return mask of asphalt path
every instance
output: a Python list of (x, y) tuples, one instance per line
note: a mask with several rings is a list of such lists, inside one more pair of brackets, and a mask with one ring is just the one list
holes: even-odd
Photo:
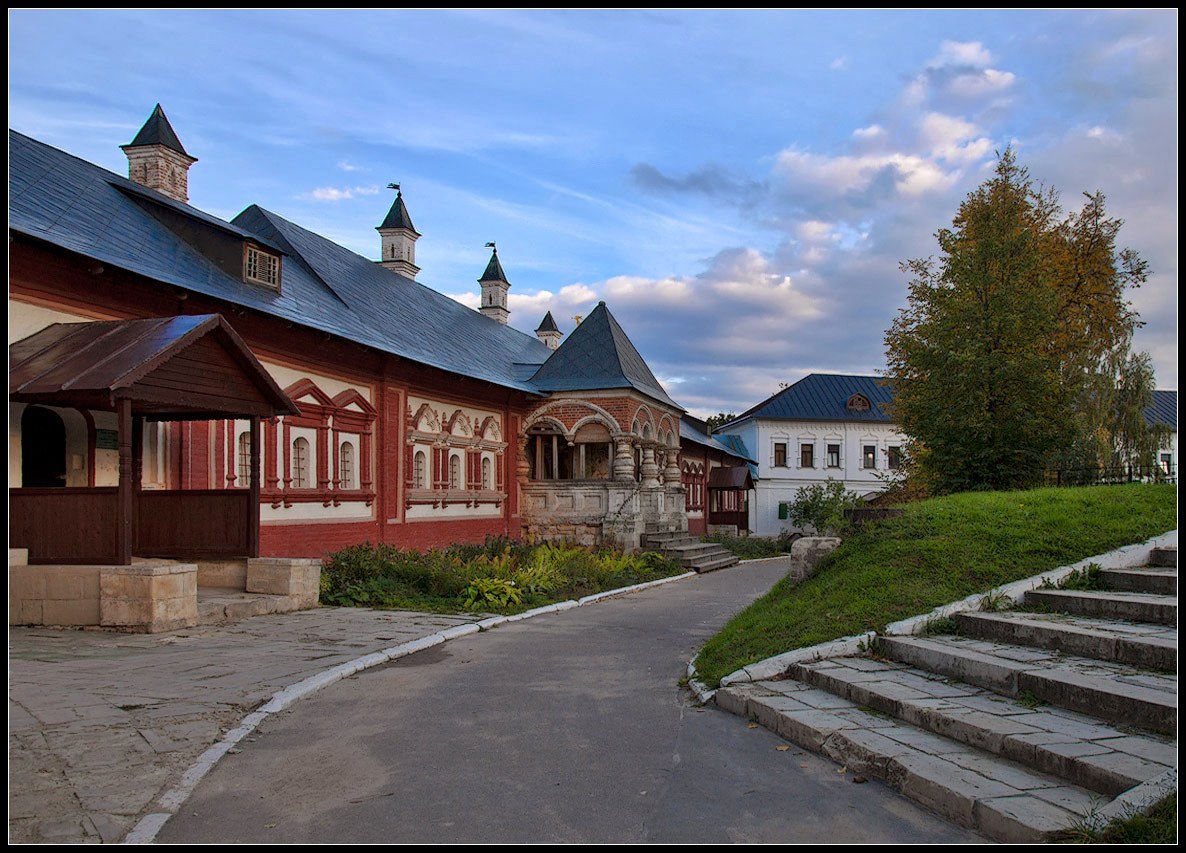
[(762, 561), (470, 635), (339, 682), (273, 717), (215, 767), (157, 837), (159, 842), (336, 843), (663, 843), (672, 842), (797, 843), (983, 842), (982, 838), (923, 810), (873, 779), (861, 785), (844, 769), (713, 707), (701, 708), (679, 683), (689, 658), (727, 619), (769, 588), (784, 571), (781, 561)]

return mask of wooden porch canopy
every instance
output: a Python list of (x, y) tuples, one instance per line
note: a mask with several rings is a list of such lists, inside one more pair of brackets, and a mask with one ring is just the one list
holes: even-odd
[[(258, 556), (260, 418), (300, 413), (226, 321), (220, 315), (192, 315), (175, 317), (53, 325), (10, 346), (10, 401), (86, 410), (113, 411), (118, 415), (119, 487), (10, 489), (10, 540), (14, 547), (30, 547), (30, 562), (100, 562), (129, 563), (134, 549), (156, 556), (198, 556), (205, 550), (202, 542), (170, 543), (182, 526), (209, 520), (204, 536), (217, 553), (216, 538), (238, 542), (240, 531), (216, 530), (216, 518), (237, 518), (246, 524), (245, 556)], [(151, 492), (152, 512), (138, 511), (140, 445), (138, 428), (143, 421), (237, 419), (251, 421), (251, 487), (244, 490)], [(199, 498), (221, 495), (224, 505), (228, 496), (244, 508), (231, 514), (202, 504)], [(68, 527), (75, 535), (62, 535)]]
[(755, 488), (748, 466), (744, 465), (726, 467), (715, 467), (710, 470), (707, 485), (709, 489), (728, 489), (748, 491)]

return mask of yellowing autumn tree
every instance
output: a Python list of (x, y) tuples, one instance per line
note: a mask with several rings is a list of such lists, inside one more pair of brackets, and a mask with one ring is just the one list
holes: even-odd
[(1064, 217), (1054, 191), (1037, 187), (1010, 149), (1000, 155), (994, 175), (966, 197), (950, 227), (937, 231), (940, 257), (909, 260), (901, 266), (911, 277), (908, 302), (886, 334), (887, 375), (894, 387), (893, 413), (912, 440), (911, 455), (920, 475), (938, 492), (1019, 487), (1039, 482), (1050, 467), (1107, 465), (1129, 450), (1133, 436), (1124, 434), (1134, 406), (1145, 408), (1152, 396), (1152, 377), (1147, 356), (1132, 356), (1131, 340), (1139, 321), (1124, 292), (1147, 278), (1147, 267), (1133, 251), (1115, 249), (1121, 221), (1107, 218), (1102, 194), (1092, 195), (1079, 213)]

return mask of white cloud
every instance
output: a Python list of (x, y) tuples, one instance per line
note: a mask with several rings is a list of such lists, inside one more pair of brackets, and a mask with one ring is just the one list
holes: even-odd
[(954, 163), (964, 164), (980, 160), (993, 150), (992, 140), (982, 136), (977, 137), (978, 127), (970, 122), (953, 116), (931, 112), (922, 117), (919, 127), (921, 141), (928, 149), (932, 156)]
[(959, 42), (946, 40), (941, 43), (940, 52), (931, 64), (937, 66), (960, 65), (968, 65), (978, 67), (987, 67), (992, 61), (991, 53), (979, 42)]
[(350, 199), (360, 195), (376, 195), (379, 191), (378, 187), (372, 186), (359, 186), (355, 187), (325, 187), (317, 188), (308, 193), (307, 197), (317, 201), (326, 201), (335, 202)]
[(877, 124), (874, 124), (867, 127), (855, 129), (852, 133), (853, 136), (860, 139), (868, 139), (882, 137), (886, 135), (886, 129)]
[(357, 166), (345, 161), (341, 161), (336, 165), (340, 170), (348, 172), (360, 171), (362, 167)]
[(948, 83), (946, 88), (948, 93), (963, 98), (976, 98), (998, 93), (1011, 87), (1016, 79), (1014, 73), (993, 69), (985, 69), (972, 73), (959, 74)]
[(860, 156), (844, 155), (831, 157), (787, 149), (778, 155), (775, 169), (795, 190), (810, 190), (833, 198), (870, 189), (874, 181), (887, 174), (891, 176), (894, 189), (901, 194), (914, 196), (947, 189), (958, 179), (960, 173), (946, 171), (938, 164), (924, 157), (913, 154), (899, 153)]
[(832, 60), (829, 66), (830, 70), (846, 70), (848, 65), (849, 60), (846, 55), (841, 55)]

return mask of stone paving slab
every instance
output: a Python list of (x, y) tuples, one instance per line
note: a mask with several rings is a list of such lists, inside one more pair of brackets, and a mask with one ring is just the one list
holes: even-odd
[(1064, 614), (1015, 612), (989, 613), (959, 613), (956, 618), (962, 635), (998, 642), (1014, 643), (1081, 656), (1173, 672), (1177, 672), (1177, 627)]
[[(1045, 706), (1029, 707), (981, 688), (963, 684), (958, 695), (944, 695), (952, 687), (941, 675), (866, 658), (833, 658), (825, 662), (800, 664), (792, 668), (794, 676), (835, 696), (898, 718), (925, 731), (992, 753), (1015, 759), (1086, 788), (1112, 796), (1176, 766), (1176, 741), (1128, 732), (1081, 713)], [(1123, 753), (1115, 759), (1080, 762), (1080, 758), (1111, 753)], [(912, 698), (904, 693), (899, 682), (907, 679), (908, 692), (933, 698)], [(870, 680), (881, 665), (882, 680)], [(1137, 756), (1141, 762), (1130, 761), (1128, 756)]]
[(1106, 591), (1049, 590), (1037, 589), (1026, 592), (1025, 599), (1026, 605), (1038, 605), (1070, 613), (1092, 616), (1113, 616), (1124, 619), (1167, 625), (1177, 625), (1177, 596), (1155, 595), (1134, 592)]
[(810, 707), (800, 700), (813, 693), (828, 694), (815, 686), (784, 694), (781, 682), (759, 682), (726, 686), (715, 693), (718, 706), (755, 719), (788, 740), (831, 757), (854, 772), (877, 776), (909, 797), (955, 821), (1004, 841), (1040, 841), (1080, 820), (1103, 798), (1049, 775), (918, 728), (845, 700), (845, 706), (822, 711)]
[(163, 791), (171, 788), (194, 760), (246, 715), (284, 687), (360, 656), (481, 619), (484, 615), (441, 615), (402, 611), (376, 611), (354, 608), (323, 608), (278, 616), (269, 615), (226, 626), (205, 626), (164, 634), (125, 634), (87, 629), (9, 628), (9, 843), (52, 842), (111, 842), (119, 840)]

